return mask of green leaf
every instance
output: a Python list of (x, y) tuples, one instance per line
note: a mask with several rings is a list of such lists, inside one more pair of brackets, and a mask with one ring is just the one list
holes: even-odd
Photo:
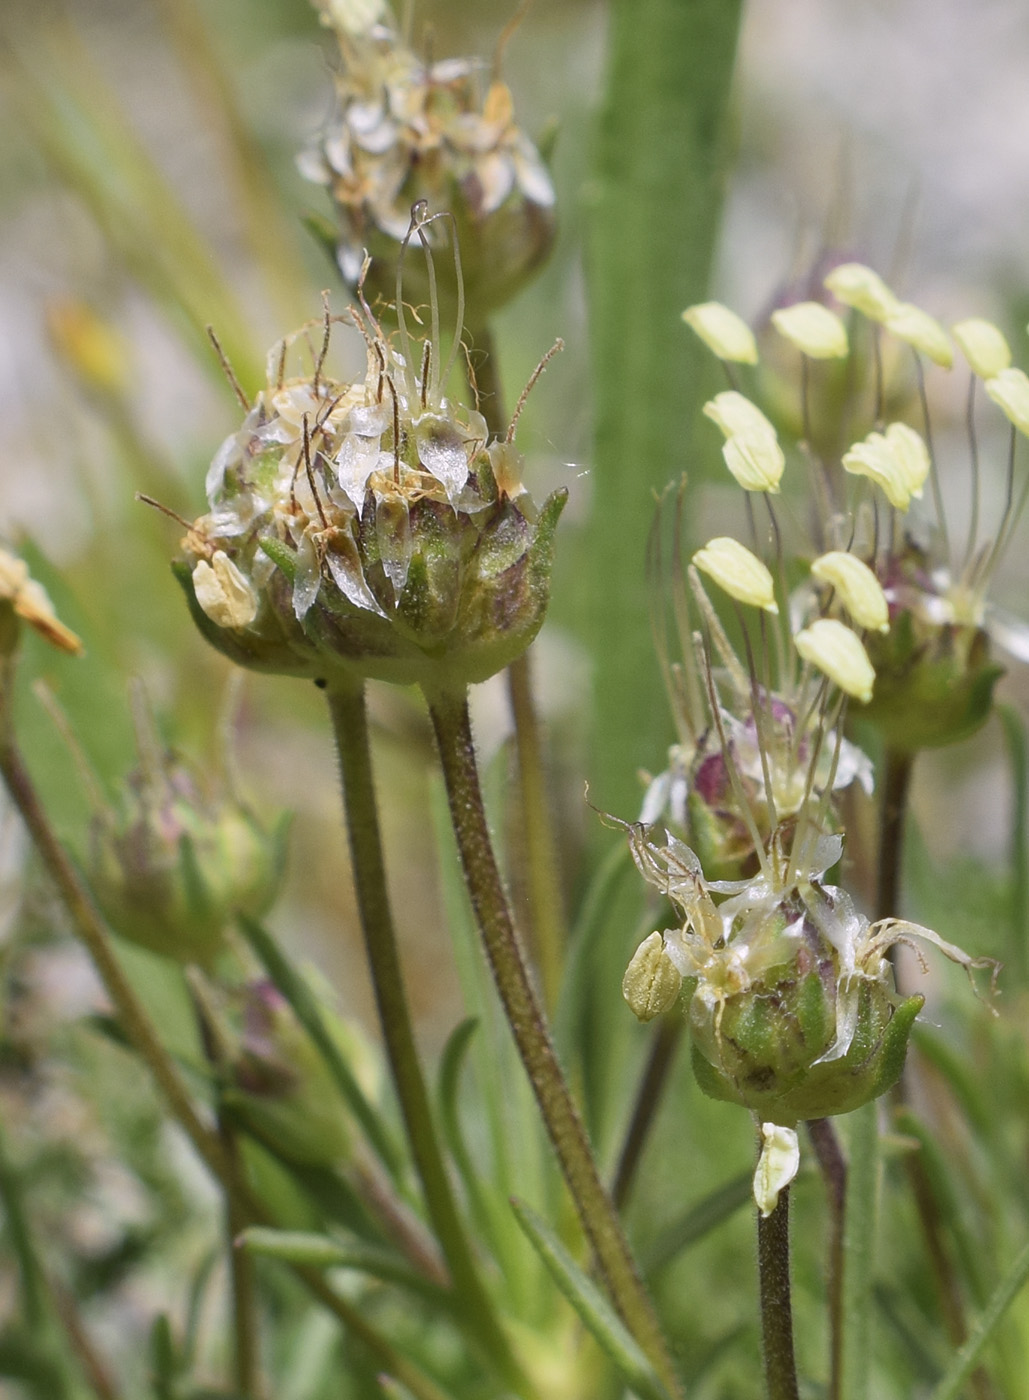
[(511, 1204), (520, 1225), (560, 1290), (575, 1310), (584, 1325), (607, 1355), (633, 1393), (643, 1400), (669, 1400), (669, 1396), (649, 1361), (616, 1314), (591, 1281), (581, 1270), (552, 1231), (528, 1205), (513, 1198)]
[(1029, 1279), (1029, 1242), (1022, 1249), (1005, 1277), (995, 1290), (978, 1322), (972, 1329), (969, 1337), (958, 1353), (953, 1364), (932, 1394), (929, 1400), (958, 1400), (966, 1381), (976, 1366), (981, 1354), (1014, 1298)]
[(461, 1127), (459, 1107), (460, 1083), (468, 1052), (480, 1024), (478, 1018), (470, 1017), (459, 1023), (449, 1037), (440, 1063), (438, 1093), (442, 1131), (449, 1151), (460, 1173), (479, 1230), (491, 1243), (494, 1253), (498, 1254), (498, 1214), (490, 1197), (483, 1188), (480, 1175), (470, 1155)]
[(381, 1280), (391, 1282), (431, 1300), (441, 1307), (449, 1308), (446, 1293), (412, 1269), (392, 1251), (375, 1246), (351, 1242), (343, 1243), (326, 1235), (311, 1232), (279, 1230), (265, 1227), (250, 1227), (241, 1233), (235, 1242), (252, 1253), (294, 1264), (319, 1268), (348, 1268)]
[(716, 366), (679, 318), (686, 305), (705, 299), (720, 217), (728, 152), (729, 97), (742, 0), (616, 0), (610, 8), (608, 76), (599, 134), (587, 267), (596, 414), (593, 474), (595, 503), (586, 544), (592, 567), (588, 605), (594, 655), (594, 726), (590, 773), (601, 806), (631, 817), (640, 800), (636, 772), (659, 761), (671, 726), (646, 618), (649, 614), (644, 558), (654, 507), (652, 489), (661, 489), (691, 462), (692, 439)]
[(692, 1206), (676, 1221), (666, 1228), (644, 1259), (643, 1266), (648, 1277), (652, 1277), (675, 1261), (682, 1252), (705, 1236), (753, 1199), (753, 1174), (748, 1171), (716, 1189)]
[(322, 1015), (316, 999), (302, 976), (287, 959), (272, 936), (260, 923), (246, 915), (239, 915), (239, 923), (245, 937), (279, 991), (287, 1000), (324, 1060), (351, 1110), (383, 1163), (395, 1178), (402, 1169), (402, 1156), (382, 1118), (367, 1099), (329, 1030)]

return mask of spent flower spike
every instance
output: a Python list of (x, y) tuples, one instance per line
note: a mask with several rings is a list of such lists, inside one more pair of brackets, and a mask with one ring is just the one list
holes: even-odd
[[(447, 352), (433, 298), (430, 333), (419, 340), (409, 333), (398, 273), (396, 334), (388, 338), (364, 298), (342, 318), (325, 314), (309, 373), (286, 377), (290, 354), (307, 346), (315, 323), (280, 343), (269, 358), (269, 382), (215, 457), (207, 478), (209, 511), (192, 524), (183, 543), (189, 567), (181, 578), (196, 621), (208, 640), (239, 663), (261, 670), (320, 679), (341, 672), (409, 684), (433, 678), (467, 685), (484, 679), (512, 661), (532, 641), (545, 612), (554, 532), (565, 494), (556, 492), (538, 512), (521, 483), (522, 462), (512, 437), (491, 443), (481, 413), (447, 397), (447, 383), (457, 350), (460, 324)], [(357, 328), (366, 343), (367, 374), (352, 383), (337, 382), (324, 371), (332, 331), (342, 320)], [(429, 216), (417, 209), (410, 232), (419, 237)]]
[[(338, 40), (341, 64), (336, 76), (337, 114), (299, 164), (304, 176), (329, 188), (339, 223), (337, 259), (344, 278), (354, 290), (362, 277), (371, 303), (392, 303), (394, 270), (413, 204), (425, 200), (431, 213), (450, 211), (464, 255), (463, 285), (478, 317), (486, 317), (506, 301), (539, 269), (553, 245), (555, 191), (541, 155), (516, 120), (511, 92), (495, 71), (487, 83), (482, 80), (490, 66), (476, 59), (450, 58), (428, 63), (401, 39), (388, 6), (378, 0), (316, 0), (322, 19)], [(448, 266), (441, 267), (438, 296), (449, 314), (457, 301), (457, 286)], [(419, 302), (429, 300), (428, 283), (410, 284)]]

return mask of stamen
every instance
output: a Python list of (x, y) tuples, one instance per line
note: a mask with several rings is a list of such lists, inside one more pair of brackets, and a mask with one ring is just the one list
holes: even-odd
[(331, 333), (331, 317), (329, 305), (329, 293), (327, 289), (322, 291), (324, 329), (322, 344), (314, 366), (312, 386), (313, 395), (317, 399), (319, 392), (319, 384), (320, 378), (328, 352)]
[(723, 760), (741, 816), (746, 826), (763, 874), (767, 880), (771, 875), (767, 854), (748, 799), (742, 785), (724, 728), (721, 710), (714, 684), (708, 635), (705, 629), (704, 634), (694, 633), (695, 646), (699, 646), (701, 666), (706, 686), (712, 718), (718, 733)]
[(938, 466), (936, 459), (931, 429), (930, 413), (926, 388), (924, 365), (921, 356), (916, 348), (912, 346), (912, 353), (915, 361), (918, 389), (923, 418), (924, 436), (931, 464), (931, 481), (937, 524), (940, 533), (941, 549), (945, 558), (950, 559), (950, 546)]
[(422, 409), (427, 406), (428, 377), (432, 352), (432, 342), (428, 340), (424, 343), (421, 372), (421, 393), (420, 398)]
[(517, 402), (513, 416), (506, 435), (505, 441), (510, 444), (514, 441), (517, 424), (530, 394), (552, 358), (564, 349), (564, 341), (559, 338), (546, 353), (537, 365), (530, 377)]
[(688, 568), (687, 575), (701, 614), (723, 664), (728, 672), (739, 701), (745, 704), (749, 696), (749, 688), (746, 675), (731, 645), (714, 608), (705, 590), (698, 571), (692, 563)]
[(208, 325), (205, 329), (209, 339), (218, 357), (222, 369), (237, 399), (245, 411), (249, 412), (252, 406), (237, 378), (229, 360), (212, 326)]
[(768, 809), (770, 830), (774, 831), (778, 825), (775, 800), (769, 765), (768, 750), (770, 743), (770, 735), (763, 733), (769, 720), (774, 724), (774, 715), (770, 714), (771, 696), (766, 690), (763, 704), (759, 692), (755, 664), (748, 630), (742, 608), (734, 601), (734, 606), (744, 642), (747, 657), (752, 709), (765, 789), (766, 803)]
[(417, 401), (418, 392), (411, 362), (411, 340), (407, 326), (403, 297), (403, 270), (405, 257), (413, 233), (419, 230), (422, 218), (427, 209), (427, 202), (423, 200), (412, 206), (410, 226), (401, 242), (397, 260), (395, 291), (395, 307), (397, 316), (405, 378), (411, 402)]
[(974, 411), (975, 405), (976, 377), (974, 372), (970, 377), (966, 408), (966, 422), (969, 443), (971, 464), (971, 508), (969, 528), (962, 567), (962, 574), (968, 566), (973, 554), (978, 531), (980, 491), (980, 476), (978, 446)]
[(311, 458), (308, 416), (305, 412), (302, 419), (303, 439), (303, 455), (307, 477), (321, 522), (324, 529), (328, 529), (329, 525), (320, 501), (316, 485)]

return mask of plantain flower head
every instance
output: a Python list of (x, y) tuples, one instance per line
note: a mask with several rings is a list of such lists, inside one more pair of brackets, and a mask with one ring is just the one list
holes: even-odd
[[(457, 332), (446, 352), (435, 301), (430, 332), (420, 339), (409, 333), (402, 298), (397, 295), (398, 331), (388, 337), (365, 301), (342, 317), (329, 317), (280, 343), (269, 356), (268, 383), (214, 459), (207, 477), (208, 512), (193, 523), (183, 543), (186, 563), (179, 573), (195, 619), (208, 640), (239, 663), (260, 670), (329, 680), (337, 672), (400, 682), (474, 683), (492, 675), (526, 649), (542, 622), (547, 602), (554, 532), (565, 494), (555, 493), (538, 512), (521, 482), (523, 463), (512, 436), (491, 443), (482, 414), (449, 396), (446, 388), (458, 347)], [(365, 376), (349, 383), (333, 380), (324, 368), (331, 333), (342, 319), (364, 338), (367, 367)], [(290, 363), (320, 329), (320, 343), (305, 374), (289, 373)]]
[[(338, 42), (339, 64), (335, 79), (337, 112), (315, 145), (301, 157), (301, 170), (309, 179), (328, 187), (340, 229), (336, 256), (345, 281), (354, 289), (362, 275), (372, 304), (392, 305), (395, 271), (413, 205), (424, 201), (431, 213), (451, 212), (463, 255), (463, 286), (478, 316), (486, 319), (531, 277), (550, 252), (555, 232), (553, 184), (540, 154), (516, 120), (511, 92), (496, 70), (476, 59), (423, 60), (402, 40), (386, 3), (343, 4), (317, 0), (323, 22)], [(451, 317), (458, 300), (458, 286), (448, 267), (442, 267), (437, 292), (445, 312)], [(429, 302), (429, 286), (414, 279), (407, 286), (416, 304)], [(371, 257), (370, 269), (363, 271), (366, 251)]]

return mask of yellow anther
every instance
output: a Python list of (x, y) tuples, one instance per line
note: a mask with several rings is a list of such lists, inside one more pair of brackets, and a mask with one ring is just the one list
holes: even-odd
[(994, 378), (1011, 366), (1011, 352), (1007, 341), (1000, 329), (991, 322), (981, 318), (969, 318), (950, 327), (952, 334), (974, 373), (985, 381)]
[(821, 582), (830, 584), (837, 592), (845, 609), (858, 627), (885, 632), (889, 630), (889, 615), (886, 597), (873, 571), (858, 556), (842, 551), (832, 551), (816, 559), (811, 566), (812, 576)]
[(1024, 371), (1018, 368), (1006, 368), (985, 382), (986, 393), (1001, 409), (1010, 422), (1023, 434), (1029, 435), (1029, 378)]
[(941, 367), (951, 368), (953, 364), (953, 348), (949, 337), (940, 323), (920, 308), (910, 303), (898, 303), (885, 322), (886, 329), (891, 333), (923, 353)]
[(819, 618), (795, 636), (794, 643), (800, 656), (822, 672), (844, 693), (866, 703), (871, 699), (875, 676), (874, 670), (863, 645), (857, 634), (843, 623), (835, 619)]
[(824, 280), (825, 287), (843, 304), (857, 309), (873, 321), (885, 323), (898, 305), (897, 299), (878, 274), (866, 266), (858, 263), (846, 263), (835, 267)]
[(692, 563), (712, 579), (730, 596), (742, 603), (760, 608), (771, 613), (777, 613), (772, 576), (763, 562), (733, 537), (715, 537), (693, 555)]
[(772, 312), (771, 320), (776, 330), (808, 357), (818, 359), (845, 358), (848, 353), (848, 341), (845, 327), (838, 316), (820, 303), (811, 301), (796, 304)]
[(719, 302), (709, 302), (691, 306), (682, 313), (682, 318), (717, 357), (725, 361), (756, 364), (758, 359), (756, 340), (748, 325), (734, 312)]

